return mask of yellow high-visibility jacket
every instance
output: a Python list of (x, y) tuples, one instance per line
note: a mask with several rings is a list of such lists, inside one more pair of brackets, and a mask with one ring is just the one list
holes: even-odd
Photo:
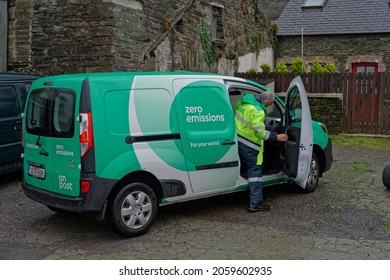
[(274, 139), (277, 135), (274, 135), (270, 132), (266, 130), (264, 120), (265, 122), (266, 108), (263, 104), (256, 100), (253, 94), (248, 93), (244, 94), (240, 101), (238, 101), (234, 109), (235, 113), (235, 120), (238, 137), (238, 141), (243, 143), (248, 146), (253, 148), (259, 150), (257, 161), (257, 165), (261, 165), (263, 161), (263, 156), (264, 140), (268, 140), (270, 137)]

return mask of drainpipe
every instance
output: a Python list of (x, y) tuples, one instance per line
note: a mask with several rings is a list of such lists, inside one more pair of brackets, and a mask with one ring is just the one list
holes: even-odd
[(8, 33), (8, 0), (0, 0), (0, 71), (6, 71), (7, 69), (7, 55)]

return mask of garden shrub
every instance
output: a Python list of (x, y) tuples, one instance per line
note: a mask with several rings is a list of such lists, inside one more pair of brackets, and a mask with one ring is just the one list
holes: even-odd
[(277, 73), (288, 73), (288, 69), (283, 60), (281, 60), (277, 65), (274, 72)]

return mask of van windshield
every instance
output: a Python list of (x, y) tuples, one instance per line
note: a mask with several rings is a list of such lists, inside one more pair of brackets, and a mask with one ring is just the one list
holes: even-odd
[(51, 88), (49, 89), (41, 89), (32, 91), (29, 97), (26, 113), (26, 126), (27, 132), (35, 135), (53, 137), (68, 138), (72, 138), (74, 134), (75, 101), (75, 94), (72, 90), (66, 89)]

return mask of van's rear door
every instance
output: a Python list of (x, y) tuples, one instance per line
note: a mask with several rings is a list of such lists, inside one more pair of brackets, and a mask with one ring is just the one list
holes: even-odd
[(49, 191), (69, 196), (78, 196), (80, 192), (80, 153), (79, 134), (78, 117), (76, 117), (77, 96), (74, 90), (66, 88), (52, 86), (52, 87), (33, 89), (29, 95), (26, 108), (25, 132), (24, 139), (25, 146), (24, 155), (25, 160), (24, 177), (27, 183), (33, 186)]
[(286, 104), (283, 122), (287, 130), (288, 140), (285, 144), (285, 158), (283, 167), (284, 171), (292, 180), (303, 188), (305, 188), (308, 176), (309, 166), (311, 161), (313, 145), (313, 139), (312, 122), (309, 104), (306, 92), (301, 79), (298, 75), (292, 81), (287, 92), (285, 105)]

